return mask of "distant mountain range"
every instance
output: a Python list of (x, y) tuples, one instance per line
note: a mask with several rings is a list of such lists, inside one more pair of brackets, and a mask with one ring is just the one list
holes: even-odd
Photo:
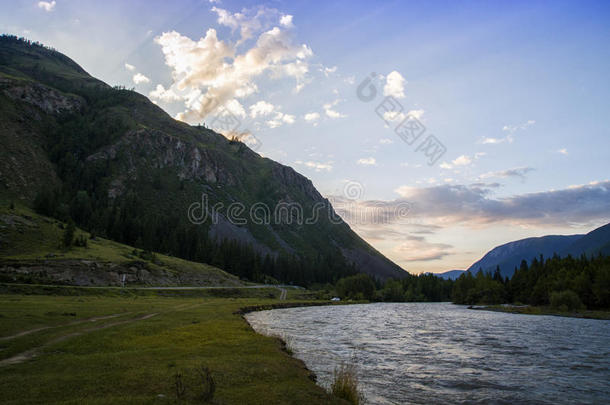
[(451, 270), (441, 273), (435, 273), (434, 275), (441, 278), (448, 280), (454, 280), (458, 278), (460, 278), (458, 277), (466, 271), (464, 270)]
[[(526, 260), (529, 264), (534, 257), (540, 256), (549, 257), (555, 254), (564, 257), (568, 255), (577, 256), (584, 254), (590, 256), (599, 254), (610, 255), (610, 224), (606, 224), (584, 235), (553, 235), (528, 238), (507, 243), (496, 247), (487, 253), (479, 260), (470, 266), (467, 271), (476, 273), (480, 270), (493, 272), (498, 265), (503, 276), (512, 276), (515, 268), (520, 266), (521, 261)], [(455, 272), (454, 270), (437, 275), (440, 276)]]

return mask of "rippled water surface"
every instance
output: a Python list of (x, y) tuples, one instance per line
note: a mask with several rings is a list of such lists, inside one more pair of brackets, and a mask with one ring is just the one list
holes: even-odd
[(334, 367), (343, 361), (355, 363), (367, 402), (380, 404), (487, 403), (507, 404), (610, 403), (610, 321), (591, 320), (546, 316), (530, 316), (471, 310), (456, 305), (417, 303), (391, 304), (376, 304), (282, 309), (248, 314), (247, 319), (258, 333), (285, 337), (295, 354), (316, 374), (321, 385), (328, 387)]

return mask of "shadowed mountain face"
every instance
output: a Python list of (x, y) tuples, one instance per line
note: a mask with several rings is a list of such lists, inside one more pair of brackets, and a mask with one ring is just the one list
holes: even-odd
[(502, 276), (512, 276), (516, 267), (518, 268), (523, 259), (530, 263), (532, 259), (541, 255), (549, 257), (555, 254), (564, 257), (568, 255), (577, 256), (584, 254), (591, 256), (601, 253), (605, 255), (610, 254), (610, 223), (583, 235), (556, 235), (528, 238), (512, 242), (496, 247), (468, 268), (469, 272), (476, 273), (480, 270), (494, 272), (497, 266), (500, 266)]
[[(329, 201), (319, 194), (312, 182), (289, 167), (262, 157), (239, 141), (231, 140), (209, 129), (176, 121), (142, 95), (125, 89), (113, 88), (90, 76), (71, 59), (55, 51), (11, 37), (2, 37), (0, 44), (0, 196), (33, 204), (38, 211), (62, 219), (72, 218), (82, 227), (121, 242), (223, 267), (230, 271), (247, 268), (250, 273), (238, 275), (261, 281), (263, 275), (295, 283), (327, 282), (354, 272), (364, 272), (381, 279), (403, 277), (405, 272), (370, 246), (337, 217)], [(257, 221), (251, 220), (255, 210)]]

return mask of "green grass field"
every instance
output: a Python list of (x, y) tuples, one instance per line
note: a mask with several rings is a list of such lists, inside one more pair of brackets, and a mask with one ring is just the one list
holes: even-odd
[[(138, 404), (201, 403), (199, 396), (203, 386), (195, 371), (198, 366), (208, 367), (215, 383), (215, 393), (211, 403), (224, 404), (300, 404), (343, 403), (315, 384), (306, 368), (284, 350), (281, 340), (256, 334), (242, 317), (234, 313), (243, 307), (278, 303), (277, 299), (251, 298), (209, 298), (145, 296), (57, 296), (0, 294), (0, 397), (3, 403)], [(181, 399), (176, 398), (175, 374), (181, 374), (185, 389)]]

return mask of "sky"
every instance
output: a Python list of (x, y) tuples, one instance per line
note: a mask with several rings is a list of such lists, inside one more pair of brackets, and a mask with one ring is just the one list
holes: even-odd
[(397, 1), (172, 1), (3, 1), (0, 31), (39, 41), (68, 55), (92, 75), (112, 85), (123, 85), (144, 94), (174, 117), (193, 124), (204, 123), (229, 136), (236, 135), (262, 155), (292, 167), (310, 179), (354, 230), (381, 252), (412, 273), (465, 269), (493, 247), (510, 241), (531, 236), (585, 233), (610, 221), (610, 113), (610, 3), (605, 1), (433, 1), (419, 2)]

